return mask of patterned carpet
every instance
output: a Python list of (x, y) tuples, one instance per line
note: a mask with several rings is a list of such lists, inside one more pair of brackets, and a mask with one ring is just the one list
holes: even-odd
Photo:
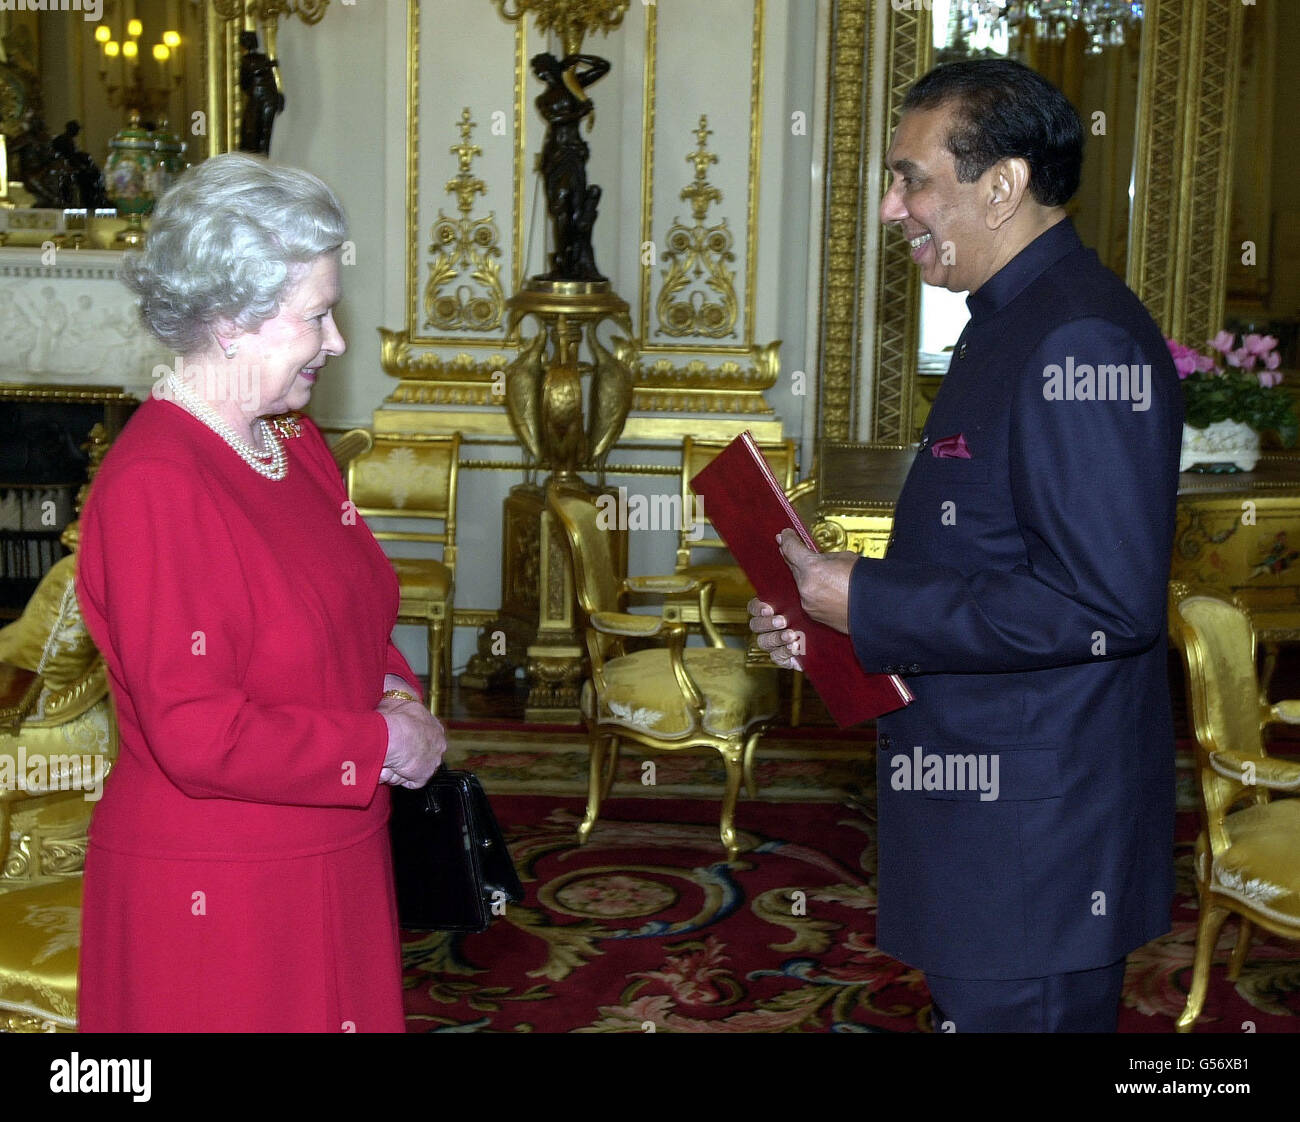
[[(822, 742), (812, 756), (807, 742), (775, 741), (759, 756), (760, 800), (741, 802), (736, 816), (744, 850), (736, 866), (726, 865), (716, 828), (722, 768), (709, 756), (657, 756), (653, 798), (640, 783), (640, 758), (623, 760), (621, 777), (587, 846), (576, 847), (574, 834), (584, 806), (585, 745), (569, 733), (519, 739), (503, 734), (453, 732), (453, 765), (470, 767), (481, 776), (506, 831), (527, 895), (482, 935), (404, 934), (408, 1027), (412, 1032), (926, 1032), (930, 1000), (921, 974), (876, 950), (871, 774), (863, 741)], [(1227, 983), (1223, 969), (1237, 930), (1231, 919), (1225, 928), (1198, 1032), (1290, 1032), (1300, 1031), (1300, 944), (1259, 934), (1238, 983)], [(1196, 816), (1184, 809), (1178, 823), (1178, 892), (1171, 933), (1129, 956), (1120, 1032), (1169, 1033), (1186, 1000), (1197, 912), (1190, 861)]]

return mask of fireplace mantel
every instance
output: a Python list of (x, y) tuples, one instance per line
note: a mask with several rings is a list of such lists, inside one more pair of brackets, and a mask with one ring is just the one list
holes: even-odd
[(134, 296), (117, 280), (123, 254), (111, 251), (59, 249), (51, 265), (46, 251), (35, 247), (4, 247), (0, 249), (0, 395), (86, 401), (104, 395), (127, 394), (141, 401), (151, 392), (154, 367), (174, 360), (139, 324)]

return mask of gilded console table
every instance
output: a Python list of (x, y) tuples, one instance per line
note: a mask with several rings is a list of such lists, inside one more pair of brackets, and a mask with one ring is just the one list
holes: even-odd
[(1250, 609), (1258, 641), (1265, 653), (1260, 686), (1267, 693), (1282, 642), (1300, 642), (1300, 456), (1285, 454), (1264, 455), (1253, 472), (1228, 475), (1181, 474), (1171, 576), (1191, 584), (1208, 585), (1237, 596)]
[[(1220, 475), (1181, 473), (1170, 578), (1220, 589), (1238, 596), (1249, 606), (1266, 659), (1261, 681), (1267, 686), (1281, 642), (1300, 642), (1300, 455), (1267, 454), (1254, 472)], [(882, 557), (890, 539), (894, 504), (915, 452), (912, 445), (827, 442), (823, 445), (818, 473), (817, 516), (811, 533), (822, 550), (852, 550), (869, 557)]]

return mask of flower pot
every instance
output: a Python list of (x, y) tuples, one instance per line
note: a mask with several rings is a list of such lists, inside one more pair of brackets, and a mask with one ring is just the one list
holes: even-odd
[(1179, 470), (1231, 470), (1252, 471), (1260, 457), (1260, 434), (1243, 422), (1226, 420), (1213, 423), (1202, 429), (1184, 425)]

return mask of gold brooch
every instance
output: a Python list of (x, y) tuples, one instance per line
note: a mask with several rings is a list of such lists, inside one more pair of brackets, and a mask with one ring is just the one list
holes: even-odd
[(266, 419), (278, 438), (285, 439), (300, 437), (302, 433), (300, 421), (301, 413), (291, 412)]

